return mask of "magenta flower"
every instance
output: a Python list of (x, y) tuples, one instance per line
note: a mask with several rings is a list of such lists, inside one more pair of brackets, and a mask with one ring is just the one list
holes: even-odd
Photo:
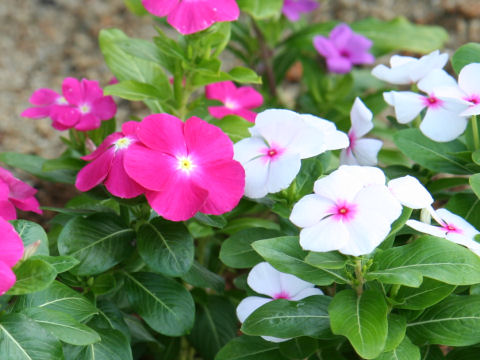
[(81, 191), (87, 191), (103, 182), (110, 193), (118, 197), (125, 198), (133, 198), (143, 193), (145, 189), (133, 180), (126, 172), (124, 166), (124, 158), (131, 145), (139, 141), (135, 134), (138, 123), (134, 121), (123, 123), (122, 132), (117, 132), (107, 136), (101, 145), (92, 153), (81, 158), (91, 162), (78, 172), (75, 186)]
[(189, 118), (185, 123), (170, 114), (155, 114), (146, 117), (138, 126), (137, 135), (140, 141), (133, 144), (125, 156), (125, 168), (130, 177), (147, 189), (145, 193), (148, 202), (157, 213), (169, 220), (178, 221), (189, 219), (199, 211), (203, 213), (217, 215), (230, 211), (237, 205), (244, 192), (245, 172), (239, 162), (233, 160), (233, 145), (228, 136), (218, 128), (196, 117)]
[(220, 119), (228, 115), (236, 115), (246, 119), (246, 120), (254, 123), (257, 113), (249, 110), (261, 106), (263, 103), (263, 98), (261, 94), (252, 87), (245, 86), (237, 88), (232, 81), (224, 81), (205, 86), (205, 94), (207, 99), (214, 99), (223, 102), (224, 106), (216, 106), (208, 107), (210, 114), (214, 117)]
[(22, 257), (24, 252), (24, 248), (22, 240), (15, 230), (13, 226), (4, 219), (0, 218), (0, 232), (2, 235), (0, 239), (0, 296), (10, 289), (14, 284), (16, 280), (16, 276), (11, 269)]
[(81, 131), (86, 131), (98, 128), (103, 120), (111, 119), (116, 114), (116, 106), (112, 96), (103, 96), (103, 91), (100, 87), (97, 81), (83, 79), (80, 81), (74, 78), (66, 78), (63, 82), (62, 87), (63, 97), (51, 89), (40, 89), (34, 92), (29, 101), (37, 107), (29, 108), (22, 112), (21, 116), (35, 119), (49, 117), (52, 119), (52, 126), (56, 129), (61, 131), (72, 128)]
[(315, 36), (313, 40), (314, 46), (319, 53), (326, 58), (327, 67), (330, 72), (339, 73), (349, 73), (354, 65), (365, 64), (369, 64), (373, 63), (375, 59), (373, 55), (368, 52), (372, 45), (372, 41), (361, 35), (354, 33), (348, 25), (344, 24), (338, 24), (330, 33), (329, 38), (321, 36)]
[(293, 22), (299, 20), (302, 13), (306, 13), (310, 12), (314, 10), (318, 7), (318, 3), (314, 0), (285, 0), (283, 5), (282, 12), (288, 19)]
[(31, 211), (42, 215), (42, 211), (39, 207), (39, 203), (34, 196), (37, 190), (13, 176), (8, 170), (0, 167), (0, 217), (6, 220), (12, 220), (17, 218), (15, 207), (23, 211)]
[(160, 17), (167, 16), (167, 22), (183, 35), (186, 35), (201, 31), (209, 27), (216, 22), (233, 21), (238, 19), (239, 15), (239, 9), (235, 0), (142, 0), (142, 3), (148, 12)]

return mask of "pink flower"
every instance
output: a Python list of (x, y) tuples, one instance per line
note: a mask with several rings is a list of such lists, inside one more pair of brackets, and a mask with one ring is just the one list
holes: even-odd
[(216, 22), (231, 21), (237, 20), (239, 16), (239, 9), (235, 0), (142, 0), (142, 3), (148, 12), (160, 17), (167, 16), (167, 22), (183, 35), (188, 35), (206, 29)]
[(124, 166), (124, 158), (131, 145), (138, 142), (135, 132), (138, 123), (133, 121), (123, 123), (122, 132), (117, 132), (109, 135), (97, 149), (92, 153), (86, 156), (81, 159), (92, 162), (81, 169), (77, 176), (76, 187), (81, 191), (87, 191), (103, 182), (110, 193), (118, 197), (125, 198), (133, 198), (143, 193), (145, 189), (133, 180), (126, 172)]
[(23, 256), (24, 248), (22, 240), (15, 230), (13, 226), (4, 219), (0, 218), (0, 232), (2, 235), (0, 239), (0, 296), (10, 289), (14, 284), (16, 280), (16, 276), (11, 269)]
[(83, 79), (80, 81), (74, 78), (66, 78), (63, 82), (62, 87), (63, 97), (51, 89), (40, 89), (34, 92), (29, 101), (38, 107), (26, 109), (20, 116), (38, 119), (37, 118), (51, 117), (52, 121), (52, 126), (58, 130), (64, 130), (72, 128), (81, 131), (86, 131), (96, 129), (101, 125), (101, 121), (110, 119), (116, 114), (116, 106), (112, 96), (103, 96), (103, 91), (100, 87), (97, 81)]
[(245, 118), (247, 121), (254, 122), (257, 114), (249, 109), (252, 109), (261, 106), (263, 102), (263, 98), (261, 94), (252, 87), (241, 87), (237, 88), (232, 81), (224, 81), (205, 86), (205, 94), (207, 99), (214, 99), (223, 102), (224, 106), (214, 106), (207, 108), (212, 116), (220, 119), (228, 115), (236, 115)]
[(282, 12), (291, 22), (300, 20), (301, 13), (306, 13), (310, 12), (314, 10), (318, 7), (318, 3), (314, 0), (285, 0), (283, 5)]
[(361, 35), (354, 33), (348, 25), (344, 24), (338, 24), (331, 32), (328, 38), (321, 36), (315, 36), (313, 40), (314, 46), (319, 53), (326, 58), (327, 67), (330, 72), (339, 73), (349, 73), (354, 65), (365, 64), (369, 64), (373, 63), (375, 59), (373, 55), (368, 52), (372, 45), (372, 41)]
[(37, 190), (13, 176), (8, 170), (0, 167), (0, 217), (6, 220), (12, 220), (17, 218), (15, 207), (23, 211), (31, 211), (42, 215), (42, 210), (40, 210), (38, 202), (34, 196)]
[(218, 128), (196, 117), (191, 117), (184, 124), (180, 119), (168, 114), (155, 114), (146, 117), (138, 126), (137, 135), (141, 142), (134, 143), (125, 155), (125, 168), (130, 177), (147, 189), (145, 193), (147, 200), (154, 210), (166, 219), (177, 221), (189, 219), (199, 211), (204, 213), (217, 215), (232, 210), (238, 203), (244, 192), (245, 173), (243, 167), (233, 159), (233, 145), (228, 136)]

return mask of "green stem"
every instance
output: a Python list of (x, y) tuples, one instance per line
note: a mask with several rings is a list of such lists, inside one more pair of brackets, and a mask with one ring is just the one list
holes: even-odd
[(393, 298), (396, 296), (401, 286), (402, 285), (396, 284), (394, 285), (393, 285), (390, 291), (390, 297)]
[(365, 281), (363, 275), (363, 270), (362, 259), (360, 258), (356, 258), (355, 261), (355, 270), (356, 282), (355, 287), (354, 285), (356, 291), (359, 296), (363, 293), (363, 285)]
[(480, 144), (479, 131), (478, 126), (477, 117), (478, 116), (474, 115), (472, 117), (472, 129), (474, 144), (475, 150), (476, 150), (480, 149)]

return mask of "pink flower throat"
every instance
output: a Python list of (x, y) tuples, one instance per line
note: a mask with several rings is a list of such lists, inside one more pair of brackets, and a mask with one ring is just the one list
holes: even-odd
[(357, 212), (357, 204), (349, 203), (343, 200), (340, 200), (327, 211), (332, 214), (333, 219), (336, 221), (348, 222), (354, 219)]
[(437, 109), (443, 105), (443, 101), (442, 100), (435, 97), (436, 96), (432, 94), (427, 97), (423, 97), (422, 99), (424, 106), (428, 107), (429, 108)]
[(474, 104), (475, 105), (480, 104), (480, 95), (474, 94), (471, 95), (466, 97), (463, 99)]
[(284, 151), (285, 150), (278, 146), (277, 146), (274, 144), (273, 144), (269, 147), (267, 147), (261, 150), (261, 151), (264, 155), (264, 159), (267, 161), (274, 161), (278, 159), (279, 157)]
[(443, 229), (448, 233), (454, 233), (461, 234), (464, 232), (461, 229), (457, 228), (454, 224), (450, 224), (446, 223), (446, 224), (442, 226), (442, 230)]
[(281, 292), (277, 293), (273, 296), (273, 299), (283, 299), (290, 300), (291, 298), (291, 297), (286, 291), (282, 290)]

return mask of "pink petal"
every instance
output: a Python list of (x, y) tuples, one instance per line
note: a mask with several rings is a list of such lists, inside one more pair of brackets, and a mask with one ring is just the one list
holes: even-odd
[(236, 93), (236, 99), (238, 104), (243, 108), (250, 109), (258, 107), (263, 104), (263, 96), (256, 90), (252, 87), (240, 87)]
[(114, 155), (114, 150), (115, 149), (111, 148), (98, 157), (79, 171), (76, 181), (75, 186), (81, 191), (87, 191), (100, 184), (107, 176), (112, 164)]
[(70, 105), (82, 105), (84, 98), (83, 87), (81, 83), (77, 79), (69, 77), (64, 79), (62, 86), (62, 91), (63, 95)]
[(20, 116), (28, 118), (39, 119), (44, 118), (50, 116), (50, 108), (49, 106), (47, 107), (36, 107), (28, 108), (23, 111)]
[(338, 25), (330, 32), (329, 37), (332, 42), (337, 49), (345, 47), (347, 43), (353, 35), (354, 34), (350, 27), (346, 24), (343, 23)]
[(81, 157), (81, 159), (87, 161), (91, 161), (97, 158), (106, 151), (110, 147), (119, 139), (123, 137), (122, 133), (118, 132), (116, 132), (107, 136), (104, 140), (94, 152), (85, 156)]
[(185, 142), (186, 142), (189, 154), (200, 164), (204, 164), (209, 162), (213, 162), (224, 159), (230, 161), (233, 157), (233, 143), (225, 133), (221, 129), (202, 120), (196, 117), (190, 117), (185, 124)]
[(139, 122), (135, 121), (128, 121), (122, 124), (122, 131), (124, 135), (134, 135), (136, 138), (136, 134), (138, 129)]
[(16, 214), (16, 210), (14, 206), (10, 201), (6, 200), (1, 200), (0, 203), (0, 218), (6, 220), (13, 220), (17, 218)]
[(214, 10), (216, 13), (215, 20), (216, 22), (233, 21), (237, 20), (240, 14), (240, 11), (238, 6), (236, 0), (206, 0)]
[(256, 112), (244, 109), (239, 109), (234, 111), (234, 115), (236, 115), (243, 118), (248, 121), (254, 123), (256, 118), (258, 114)]
[(338, 57), (339, 53), (337, 49), (334, 45), (332, 41), (327, 38), (323, 36), (315, 36), (313, 39), (313, 43), (316, 50), (323, 56), (327, 58), (332, 57)]
[(19, 200), (14, 198), (10, 199), (11, 203), (17, 208), (23, 211), (30, 211), (34, 212), (38, 214), (42, 214), (44, 212), (38, 207), (40, 206), (36, 198), (32, 196), (26, 199)]
[(99, 98), (103, 97), (103, 91), (99, 85), (98, 81), (85, 79), (82, 79), (81, 84), (83, 88), (84, 97), (84, 101), (89, 103), (93, 102)]
[(92, 107), (92, 112), (96, 115), (102, 120), (108, 120), (114, 117), (117, 110), (116, 104), (111, 96), (102, 96), (94, 101)]
[(11, 288), (14, 284), (16, 280), (16, 276), (15, 275), (9, 266), (7, 266), (4, 262), (0, 261), (0, 296), (1, 296)]
[(234, 110), (231, 109), (224, 106), (212, 106), (207, 108), (210, 114), (211, 115), (216, 118), (219, 119), (221, 119), (226, 116), (235, 114)]
[(33, 105), (40, 106), (46, 106), (54, 104), (55, 102), (60, 96), (58, 93), (50, 89), (46, 88), (42, 88), (37, 90), (32, 94), (32, 95), (29, 100)]
[(53, 126), (56, 127), (56, 125), (67, 129), (72, 127), (80, 121), (81, 116), (80, 112), (76, 108), (68, 106), (53, 106), (52, 111), (50, 115), (53, 121)]
[(205, 87), (205, 95), (207, 99), (213, 99), (225, 102), (226, 99), (230, 97), (235, 97), (236, 93), (236, 87), (232, 81), (224, 81), (221, 82), (210, 84)]
[(77, 124), (75, 125), (75, 129), (79, 131), (88, 131), (93, 130), (99, 128), (101, 124), (101, 120), (97, 115), (92, 113), (87, 113), (89, 114), (81, 115), (79, 120)]
[(186, 148), (184, 134), (184, 125), (181, 120), (172, 115), (166, 114), (156, 114), (145, 117), (138, 126), (137, 136), (147, 146), (155, 150), (177, 156), (186, 154)]
[(146, 10), (156, 16), (161, 17), (168, 15), (178, 4), (179, 0), (142, 0), (142, 3)]
[(352, 68), (352, 62), (348, 59), (338, 56), (340, 57), (333, 57), (327, 58), (327, 69), (331, 72), (337, 73), (340, 74), (348, 73)]
[(241, 164), (233, 160), (228, 161), (219, 161), (214, 163), (210, 163), (193, 172), (192, 179), (198, 186), (208, 191), (208, 198), (200, 210), (202, 213), (217, 215), (230, 211), (237, 205), (244, 193), (245, 179), (245, 172)]
[(105, 185), (109, 192), (114, 195), (118, 197), (125, 198), (132, 198), (138, 196), (143, 193), (145, 189), (137, 183), (126, 173), (123, 162), (125, 153), (127, 149), (118, 150), (115, 155), (111, 164), (110, 170), (107, 177), (105, 181)]
[(21, 258), (23, 256), (24, 248), (22, 240), (12, 225), (5, 220), (0, 218), (0, 232), (2, 235), (0, 238), (0, 249), (3, 249), (0, 252), (0, 264), (2, 262), (8, 266), (13, 267)]

